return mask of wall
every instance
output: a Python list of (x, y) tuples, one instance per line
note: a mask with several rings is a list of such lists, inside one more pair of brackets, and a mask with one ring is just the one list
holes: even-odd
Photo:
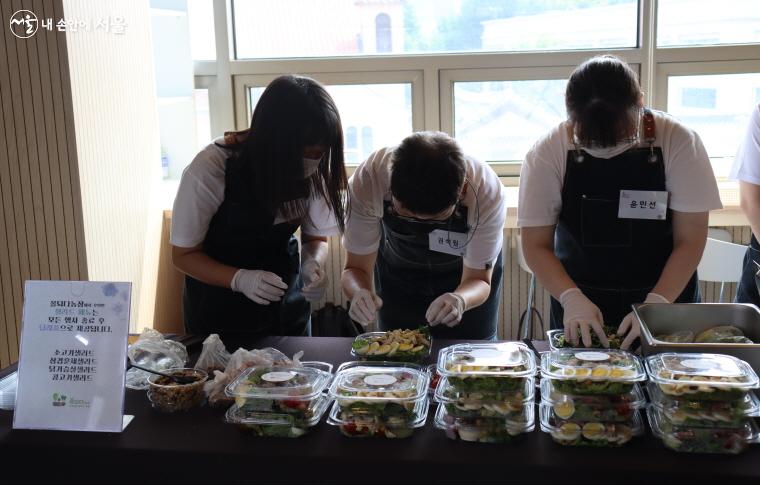
[(125, 33), (121, 35), (103, 30), (88, 32), (67, 32), (69, 63), (71, 67), (72, 96), (81, 182), (87, 261), (90, 279), (132, 282), (132, 330), (152, 323), (162, 212), (150, 208), (159, 205), (156, 201), (160, 174), (160, 148), (158, 136), (151, 28), (150, 8), (147, 0), (124, 1), (106, 0), (95, 2), (84, 0), (63, 0), (67, 20), (91, 20), (121, 17), (126, 21)]
[(12, 34), (8, 26), (13, 13), (22, 9), (33, 11), (40, 18), (59, 18), (63, 16), (61, 1), (20, 1), (3, 0), (0, 4), (2, 31), (0, 38), (0, 349), (0, 368), (17, 361), (23, 298), (22, 292), (24, 281), (29, 279), (84, 280), (88, 278), (87, 270), (74, 123), (71, 100), (66, 37), (54, 29), (50, 31), (40, 28), (31, 38), (19, 39)]

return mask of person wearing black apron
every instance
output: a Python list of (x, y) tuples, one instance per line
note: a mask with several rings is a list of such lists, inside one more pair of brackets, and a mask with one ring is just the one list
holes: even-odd
[[(343, 156), (342, 130), (337, 108), (325, 89), (314, 80), (298, 76), (280, 76), (266, 88), (256, 106), (249, 131), (228, 134), (202, 151), (183, 174), (174, 207), (171, 239), (175, 266), (186, 275), (183, 297), (183, 312), (186, 331), (193, 334), (217, 333), (230, 340), (246, 342), (252, 337), (267, 335), (308, 335), (310, 331), (310, 303), (321, 299), (328, 278), (324, 267), (327, 254), (327, 237), (343, 230), (344, 202), (347, 185)], [(301, 251), (294, 233), (301, 227)]]
[[(465, 158), (455, 141), (443, 133), (423, 133), (408, 136), (396, 149), (382, 150), (371, 156), (357, 171), (351, 181), (351, 211), (344, 240), (348, 255), (342, 286), (351, 300), (349, 312), (354, 320), (366, 327), (377, 318), (379, 329), (413, 328), (429, 323), (434, 336), (442, 338), (496, 339), (502, 275), (501, 236), (506, 215), (501, 184), (490, 168)], [(374, 201), (372, 215), (362, 214), (360, 207), (365, 207)], [(363, 247), (360, 240), (367, 234), (371, 234)], [(484, 237), (491, 242), (484, 246)], [(364, 190), (370, 185), (375, 190)]]
[(730, 177), (739, 181), (741, 207), (747, 218), (752, 231), (751, 239), (744, 259), (742, 276), (737, 288), (735, 302), (740, 303), (748, 303), (760, 306), (760, 247), (756, 235), (760, 229), (760, 105), (756, 105), (752, 111), (744, 138), (737, 152), (731, 172)]
[[(551, 152), (564, 172), (557, 196), (558, 214), (554, 225), (532, 224), (531, 211), (521, 196), (518, 223), (522, 228), (523, 248), (528, 264), (551, 294), (551, 327), (564, 328), (572, 343), (590, 346), (592, 330), (605, 347), (609, 344), (604, 326), (616, 326), (618, 335), (626, 335), (621, 346), (628, 349), (639, 335), (639, 328), (633, 317), (631, 305), (637, 303), (699, 302), (699, 292), (696, 271), (705, 244), (710, 203), (686, 205), (682, 196), (689, 188), (668, 178), (668, 167), (681, 166), (666, 159), (657, 132), (668, 133), (668, 154), (679, 153), (672, 148), (682, 138), (694, 143), (694, 153), (684, 158), (682, 171), (688, 171), (687, 163), (707, 168), (710, 178), (700, 175), (711, 197), (717, 198), (717, 188), (706, 156), (696, 135), (678, 126), (666, 116), (641, 107), (642, 99), (636, 76), (624, 62), (612, 56), (600, 56), (583, 63), (573, 74), (568, 83), (566, 99), (570, 120), (537, 145), (528, 155), (521, 176), (521, 191), (536, 191), (543, 163), (549, 163), (541, 154)], [(561, 153), (556, 146), (549, 149), (543, 146), (554, 143), (566, 147), (563, 160), (557, 160)], [(668, 125), (659, 130), (658, 122)]]

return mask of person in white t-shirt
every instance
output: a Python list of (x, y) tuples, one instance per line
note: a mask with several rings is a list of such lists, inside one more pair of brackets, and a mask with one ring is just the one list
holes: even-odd
[[(184, 320), (187, 332), (195, 334), (301, 335), (310, 333), (310, 303), (322, 298), (327, 281), (325, 262), (328, 251), (328, 237), (343, 231), (347, 180), (344, 163), (342, 129), (338, 110), (324, 87), (310, 78), (288, 75), (277, 78), (267, 86), (255, 108), (249, 130), (227, 134), (202, 150), (184, 171), (174, 205), (170, 240), (174, 265), (186, 275), (183, 299)], [(294, 232), (301, 226), (301, 255)]]
[(631, 311), (633, 303), (697, 302), (699, 298), (696, 271), (706, 240), (709, 211), (722, 207), (710, 162), (699, 136), (665, 113), (645, 109), (637, 75), (619, 58), (607, 55), (589, 59), (574, 70), (565, 89), (568, 119), (537, 141), (527, 155), (521, 171), (518, 218), (525, 258), (532, 271), (552, 295), (552, 328), (563, 328), (572, 344), (590, 346), (592, 330), (605, 347), (609, 345), (606, 326), (616, 327), (618, 336), (626, 335), (621, 346), (628, 349), (640, 333)]
[(757, 239), (760, 229), (760, 104), (752, 112), (744, 139), (737, 153), (731, 173), (731, 179), (739, 180), (740, 196), (740, 204), (749, 221), (752, 232), (751, 240), (744, 261), (742, 278), (737, 287), (736, 302), (760, 305), (760, 294), (758, 294), (757, 274), (760, 269), (760, 245)]
[(506, 210), (503, 186), (494, 171), (486, 164), (465, 156), (454, 139), (441, 132), (420, 132), (408, 136), (397, 146), (378, 150), (359, 166), (349, 181), (349, 212), (343, 242), (348, 255), (342, 279), (343, 290), (350, 300), (349, 315), (365, 327), (377, 319), (381, 329), (410, 328), (430, 324), (434, 336), (446, 338), (495, 339), (502, 274), (502, 243)]

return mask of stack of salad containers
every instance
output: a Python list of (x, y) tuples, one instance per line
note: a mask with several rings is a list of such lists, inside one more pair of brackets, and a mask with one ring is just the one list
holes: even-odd
[(647, 405), (638, 382), (646, 380), (646, 374), (640, 360), (630, 353), (619, 350), (558, 349), (543, 354), (541, 364), (541, 404), (539, 410), (542, 431), (549, 433), (556, 442), (563, 445), (582, 445), (602, 447), (612, 447), (621, 446), (643, 432), (642, 419), (637, 411)]
[(343, 434), (350, 437), (371, 437), (404, 438), (412, 435), (414, 430), (423, 426), (427, 418), (429, 403), (428, 396), (429, 376), (419, 366), (412, 364), (385, 362), (349, 362), (340, 367), (330, 388), (330, 396), (335, 400), (328, 417), (328, 424), (337, 425)]
[(226, 413), (226, 421), (249, 431), (258, 436), (277, 437), (298, 437), (304, 434), (317, 424), (329, 406), (330, 400), (325, 392), (332, 379), (332, 365), (319, 363), (323, 365), (310, 367), (256, 366), (246, 370), (225, 389), (226, 394), (235, 399), (235, 403)]
[(535, 426), (535, 385), (536, 363), (532, 353), (527, 346), (521, 343), (485, 343), (481, 344), (460, 344), (443, 349), (438, 356), (437, 371), (441, 378), (435, 393), (435, 398), (440, 404), (436, 413), (435, 426), (444, 430), (449, 438), (475, 442), (500, 443), (511, 442), (521, 435), (533, 430)]
[(650, 378), (648, 388), (651, 404), (648, 410), (648, 418), (653, 432), (670, 449), (684, 452), (737, 454), (747, 448), (747, 444), (758, 441), (758, 430), (751, 416), (757, 416), (760, 406), (752, 390), (758, 388), (758, 376), (746, 362), (728, 355), (663, 353), (647, 357), (646, 365)]

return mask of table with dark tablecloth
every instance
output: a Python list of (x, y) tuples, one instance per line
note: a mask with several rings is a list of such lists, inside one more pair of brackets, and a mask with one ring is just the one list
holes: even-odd
[[(224, 481), (258, 484), (271, 483), (425, 483), (457, 481), (463, 483), (500, 483), (519, 479), (540, 482), (555, 480), (559, 483), (619, 483), (652, 481), (656, 483), (693, 483), (731, 481), (738, 484), (760, 483), (760, 446), (755, 446), (739, 456), (679, 454), (668, 450), (649, 432), (621, 448), (564, 447), (554, 443), (550, 436), (536, 429), (514, 444), (489, 444), (454, 441), (433, 426), (433, 406), (425, 426), (408, 439), (348, 438), (323, 420), (311, 432), (297, 439), (255, 437), (223, 421), (224, 411), (206, 407), (182, 413), (165, 414), (152, 410), (144, 392), (126, 390), (125, 413), (135, 416), (134, 421), (121, 434), (19, 430), (12, 430), (12, 411), (0, 411), (0, 460), (7, 469), (19, 469), (24, 480), (43, 477), (56, 479), (60, 482), (111, 481), (187, 483), (214, 483)], [(301, 349), (305, 351), (303, 360), (325, 361), (337, 365), (349, 359), (352, 340), (348, 338), (269, 337), (249, 344), (245, 348), (274, 347), (291, 356)], [(193, 361), (200, 351), (200, 339), (186, 339)], [(433, 357), (441, 347), (451, 345), (453, 341), (434, 341)], [(546, 343), (536, 342), (540, 351)], [(12, 370), (5, 369), (0, 376)]]

